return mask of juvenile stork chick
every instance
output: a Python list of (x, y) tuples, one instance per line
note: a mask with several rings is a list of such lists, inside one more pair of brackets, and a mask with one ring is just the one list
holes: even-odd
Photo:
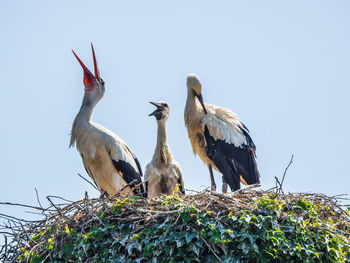
[(171, 153), (167, 140), (166, 131), (166, 122), (169, 116), (170, 108), (166, 102), (149, 102), (155, 106), (157, 109), (148, 116), (155, 116), (158, 125), (157, 138), (157, 142), (154, 154), (151, 162), (146, 167), (145, 174), (146, 190), (148, 194), (148, 198), (152, 198), (163, 194), (168, 195), (172, 194), (177, 184), (179, 184), (179, 189), (181, 193), (185, 194), (183, 177), (180, 165), (175, 160)]
[(202, 86), (199, 77), (195, 74), (189, 74), (187, 78), (187, 99), (184, 114), (185, 123), (194, 154), (198, 154), (201, 159), (209, 168), (211, 183), (211, 190), (216, 192), (216, 186), (213, 174), (212, 168), (222, 173), (223, 184), (222, 191), (227, 193), (227, 182), (232, 191), (240, 189), (240, 182), (246, 185), (254, 184), (260, 182), (256, 161), (256, 148), (249, 134), (248, 128), (240, 121), (235, 113), (228, 109), (214, 105), (204, 103), (202, 95)]
[(98, 124), (92, 121), (92, 112), (95, 106), (103, 96), (105, 91), (105, 83), (100, 75), (93, 47), (91, 44), (94, 64), (94, 76), (74, 52), (73, 53), (82, 67), (84, 72), (84, 77), (83, 81), (85, 88), (84, 98), (80, 109), (74, 121), (71, 132), (70, 147), (75, 145), (80, 154), (85, 168), (88, 174), (99, 188), (101, 192), (106, 192), (111, 196), (117, 194), (126, 194), (131, 195), (144, 193), (144, 191), (141, 180), (142, 173), (140, 165), (136, 157), (130, 150), (126, 143), (113, 132)]

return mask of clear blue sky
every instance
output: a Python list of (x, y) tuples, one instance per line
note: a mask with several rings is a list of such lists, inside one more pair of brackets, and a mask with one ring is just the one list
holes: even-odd
[[(38, 189), (41, 198), (51, 194), (63, 196), (72, 200), (82, 199), (86, 190), (92, 198), (100, 194), (78, 177), (77, 173), (86, 174), (76, 148), (68, 149), (71, 125), (80, 107), (83, 94), (83, 71), (71, 52), (73, 48), (88, 67), (93, 69), (90, 41), (94, 43), (101, 74), (107, 84), (105, 96), (96, 107), (93, 116), (94, 121), (107, 127), (124, 139), (139, 159), (143, 168), (152, 157), (156, 139), (156, 121), (147, 115), (155, 109), (148, 101), (167, 100), (171, 108), (168, 124), (168, 138), (173, 154), (183, 168), (186, 188), (198, 190), (210, 185), (208, 171), (199, 158), (193, 155), (184, 124), (183, 113), (186, 97), (186, 75), (191, 72), (199, 74), (203, 84), (203, 95), (206, 102), (231, 108), (249, 128), (257, 147), (258, 162), (263, 189), (275, 186), (275, 176), (281, 177), (293, 152), (296, 160), (288, 171), (284, 187), (286, 192), (321, 192), (332, 195), (350, 192), (350, 102), (350, 1), (154, 1), (85, 1), (0, 1), (0, 75), (1, 79), (0, 128), (0, 153), (1, 171), (0, 200), (33, 204), (36, 200), (34, 188)], [(13, 213), (18, 216), (28, 216), (19, 211), (0, 206), (0, 213)], [(216, 174), (217, 185), (221, 188), (221, 176)]]

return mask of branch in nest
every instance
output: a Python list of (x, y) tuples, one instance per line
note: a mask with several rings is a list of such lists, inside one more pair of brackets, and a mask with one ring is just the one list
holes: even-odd
[(285, 169), (281, 182), (280, 182), (276, 176), (275, 175), (276, 183), (276, 192), (277, 194), (282, 192), (284, 195), (282, 188), (284, 181), (287, 171), (292, 163), (293, 163), (294, 155), (293, 153), (292, 155), (289, 163)]
[(294, 154), (292, 154), (291, 158), (289, 163), (285, 169), (281, 183), (281, 187), (282, 187), (285, 177), (287, 171), (290, 166), (293, 162)]
[[(134, 179), (134, 180), (127, 184), (119, 191), (120, 193), (128, 187), (132, 188), (130, 189), (132, 190), (142, 185), (143, 184), (144, 184), (150, 180), (146, 180), (142, 182), (135, 185), (134, 185), (136, 181), (136, 179)], [(141, 193), (139, 194), (143, 194), (145, 193)]]
[(88, 183), (95, 189), (98, 191), (99, 191), (98, 187), (92, 183), (87, 179), (85, 177), (78, 173), (78, 176), (84, 180)]

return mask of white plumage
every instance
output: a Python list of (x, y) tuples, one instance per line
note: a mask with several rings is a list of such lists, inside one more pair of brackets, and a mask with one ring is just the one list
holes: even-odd
[(240, 188), (240, 181), (245, 184), (253, 184), (259, 182), (259, 174), (255, 159), (255, 146), (250, 136), (247, 127), (238, 119), (237, 115), (228, 109), (214, 105), (204, 103), (201, 91), (202, 87), (199, 78), (196, 74), (189, 74), (187, 78), (188, 94), (184, 114), (185, 123), (194, 154), (198, 154), (202, 161), (207, 164), (210, 172), (211, 184), (211, 189), (215, 191), (216, 187), (213, 175), (212, 168), (223, 174), (223, 192), (227, 191), (227, 182), (232, 190), (236, 190)]
[(209, 104), (205, 104), (208, 111), (201, 119), (201, 125), (204, 132), (204, 126), (207, 126), (209, 130), (210, 135), (217, 139), (223, 140), (227, 143), (235, 145), (237, 147), (242, 147), (242, 145), (248, 145), (248, 141), (242, 132), (243, 127), (236, 114), (229, 110), (224, 108)]
[(81, 155), (85, 169), (89, 175), (102, 191), (106, 191), (109, 195), (122, 194), (132, 194), (144, 192), (141, 183), (141, 177), (142, 173), (141, 168), (136, 157), (130, 150), (124, 141), (111, 131), (100, 125), (93, 122), (91, 119), (93, 109), (98, 102), (103, 96), (105, 89), (105, 84), (99, 73), (94, 51), (92, 46), (95, 71), (95, 76), (92, 74), (73, 51), (74, 54), (83, 68), (84, 72), (84, 81), (85, 89), (84, 98), (80, 110), (75, 119), (72, 127), (70, 145), (72, 147), (75, 143), (77, 149)]

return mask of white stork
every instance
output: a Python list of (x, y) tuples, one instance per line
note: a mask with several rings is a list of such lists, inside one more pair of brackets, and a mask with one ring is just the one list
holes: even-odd
[(180, 165), (175, 160), (171, 153), (167, 140), (166, 131), (166, 122), (168, 118), (170, 109), (166, 102), (154, 103), (156, 102), (149, 102), (158, 108), (148, 116), (154, 115), (157, 121), (158, 128), (157, 135), (157, 142), (154, 154), (151, 162), (146, 167), (145, 174), (146, 190), (148, 194), (148, 198), (152, 198), (164, 194), (168, 195), (172, 194), (177, 184), (179, 184), (179, 189), (181, 193), (185, 194), (183, 177)]
[(76, 143), (76, 147), (82, 158), (84, 166), (88, 174), (100, 189), (101, 193), (105, 191), (111, 196), (117, 194), (142, 194), (144, 191), (141, 182), (142, 171), (136, 156), (132, 153), (127, 145), (124, 141), (111, 131), (100, 125), (93, 122), (91, 118), (92, 112), (95, 106), (103, 96), (105, 91), (105, 83), (100, 75), (93, 47), (91, 43), (94, 65), (95, 77), (72, 50), (75, 56), (84, 70), (84, 77), (83, 82), (85, 87), (85, 91), (82, 105), (73, 123), (71, 132), (70, 147)]
[(222, 173), (223, 182), (222, 191), (227, 193), (227, 182), (232, 191), (240, 189), (240, 181), (245, 185), (259, 183), (259, 173), (257, 168), (255, 152), (256, 148), (249, 134), (248, 128), (240, 121), (235, 113), (228, 109), (214, 105), (204, 103), (201, 91), (202, 87), (199, 77), (195, 74), (189, 74), (187, 77), (187, 84), (188, 92), (184, 115), (185, 123), (194, 154), (198, 154), (202, 161), (208, 166), (211, 180), (211, 190), (216, 191), (212, 168)]

